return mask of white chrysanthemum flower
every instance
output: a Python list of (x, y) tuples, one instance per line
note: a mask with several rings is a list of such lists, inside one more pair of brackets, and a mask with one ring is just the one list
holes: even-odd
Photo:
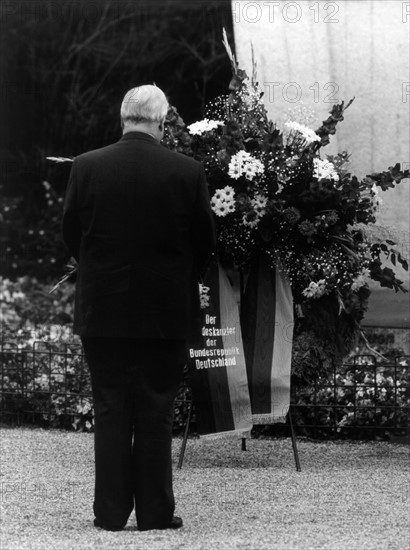
[(326, 179), (330, 179), (334, 181), (339, 181), (339, 176), (336, 171), (334, 166), (331, 162), (327, 160), (323, 160), (319, 158), (313, 158), (314, 170), (313, 174), (316, 179), (321, 180)]
[(245, 151), (241, 150), (236, 154), (232, 156), (229, 164), (228, 171), (229, 176), (236, 180), (243, 175), (249, 180), (253, 180), (256, 175), (264, 173), (264, 166), (261, 161)]
[(214, 212), (217, 216), (223, 217), (235, 211), (234, 189), (230, 186), (226, 186), (225, 188), (217, 190), (211, 199), (211, 207)]
[(244, 165), (244, 174), (247, 179), (252, 181), (256, 175), (261, 174), (263, 174), (264, 170), (264, 166), (262, 162), (260, 160), (256, 159), (252, 159)]
[(313, 130), (308, 127), (301, 124), (295, 121), (289, 121), (285, 123), (285, 126), (288, 130), (298, 132), (304, 139), (307, 145), (308, 145), (316, 141), (320, 141), (321, 139)]
[(238, 160), (242, 161), (242, 162), (251, 160), (253, 158), (250, 153), (249, 153), (244, 150), (240, 150), (235, 156)]
[(255, 199), (250, 200), (253, 207), (259, 218), (263, 217), (263, 216), (266, 212), (267, 197), (264, 196), (260, 194), (256, 194), (254, 198)]
[(221, 121), (215, 120), (204, 119), (201, 121), (195, 122), (187, 127), (190, 134), (195, 135), (201, 135), (206, 132), (211, 131), (215, 129), (219, 126), (225, 124)]
[(228, 173), (230, 177), (234, 179), (238, 179), (242, 174), (243, 170), (243, 161), (241, 156), (240, 155), (241, 151), (235, 155), (232, 156), (228, 168)]
[(216, 215), (221, 217), (225, 216), (229, 213), (228, 212), (223, 201), (214, 197), (212, 197), (211, 200), (211, 207), (214, 212)]
[(222, 197), (223, 195), (224, 200), (233, 199), (234, 195), (234, 189), (230, 186), (225, 186), (221, 191)]
[(302, 293), (305, 297), (310, 298), (318, 298), (324, 295), (326, 291), (326, 282), (323, 278), (317, 282), (318, 283), (312, 281), (307, 288), (302, 291)]
[(254, 167), (251, 163), (246, 163), (248, 164), (244, 164), (243, 169), (243, 173), (247, 179), (253, 179), (256, 173)]
[(252, 229), (256, 227), (263, 216), (265, 215), (266, 211), (267, 197), (260, 194), (255, 194), (254, 198), (250, 201), (253, 208), (253, 211), (256, 215), (249, 219), (245, 213), (242, 218), (242, 223), (246, 226)]
[(259, 219), (257, 218), (250, 220), (247, 219), (246, 215), (244, 215), (242, 219), (242, 223), (246, 226), (252, 229), (256, 227), (258, 225)]
[(229, 165), (228, 172), (229, 176), (234, 179), (238, 179), (242, 174), (242, 164), (236, 159), (232, 159)]

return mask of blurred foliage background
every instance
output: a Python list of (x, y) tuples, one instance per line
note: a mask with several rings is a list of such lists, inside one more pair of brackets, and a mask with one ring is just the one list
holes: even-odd
[(127, 90), (138, 85), (154, 82), (163, 89), (188, 124), (202, 118), (205, 104), (219, 94), (226, 92), (231, 76), (230, 64), (222, 44), (222, 27), (226, 28), (230, 42), (234, 44), (230, 0), (95, 0), (91, 2), (34, 0), (0, 2), (0, 69), (2, 95), (0, 103), (0, 131), (1, 193), (0, 216), (1, 276), (13, 279), (26, 274), (48, 282), (60, 276), (69, 255), (61, 241), (60, 226), (63, 198), (70, 165), (52, 165), (46, 161), (46, 156), (71, 156), (115, 142), (121, 137), (119, 110), (122, 99)]

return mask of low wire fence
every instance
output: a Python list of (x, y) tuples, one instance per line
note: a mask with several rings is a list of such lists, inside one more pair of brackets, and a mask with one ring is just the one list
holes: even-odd
[(0, 416), (2, 423), (20, 425), (29, 423), (53, 427), (73, 427), (77, 429), (92, 429), (93, 421), (93, 412), (90, 376), (80, 344), (72, 343), (56, 344), (33, 341), (31, 350), (23, 349), (13, 343), (2, 343), (0, 349), (1, 370), (0, 375), (0, 397), (1, 401)]
[[(18, 343), (0, 342), (0, 423), (16, 426), (30, 424), (44, 427), (69, 428), (90, 432), (93, 428), (93, 411), (91, 379), (81, 344), (77, 342), (62, 343), (38, 341), (32, 341), (29, 349), (19, 347)], [(183, 381), (175, 403), (174, 430), (179, 432), (183, 429), (192, 397), (186, 374), (184, 373)]]
[[(318, 378), (312, 385), (292, 388), (292, 416), (298, 434), (314, 437), (354, 437), (359, 438), (399, 436), (409, 435), (410, 389), (410, 356), (402, 355), (387, 363), (380, 363), (371, 355), (357, 355), (325, 377)], [(93, 431), (93, 409), (90, 377), (80, 343), (60, 343), (33, 341), (29, 349), (20, 349), (18, 344), (4, 342), (0, 344), (0, 421), (4, 424), (17, 426), (30, 424), (46, 427), (54, 427)], [(175, 405), (174, 431), (180, 434), (185, 424), (188, 410), (192, 397), (186, 371)], [(195, 410), (194, 412), (191, 431), (195, 431)]]
[(377, 436), (404, 436), (409, 434), (410, 391), (410, 355), (396, 356), (392, 362), (377, 362), (373, 355), (357, 355), (352, 358), (350, 362), (335, 369), (325, 377), (318, 378), (311, 386), (300, 388), (294, 393), (293, 406), (295, 423), (300, 433), (316, 437), (331, 436), (348, 437), (354, 433), (354, 437), (365, 438), (372, 432)]

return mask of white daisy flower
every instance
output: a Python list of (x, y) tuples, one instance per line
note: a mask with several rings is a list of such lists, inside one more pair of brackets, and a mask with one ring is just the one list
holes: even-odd
[(256, 227), (263, 216), (265, 215), (266, 211), (267, 197), (260, 194), (255, 194), (254, 198), (250, 201), (253, 208), (254, 215), (250, 220), (245, 213), (242, 219), (242, 223), (246, 226), (252, 228), (252, 229)]
[(228, 173), (230, 177), (234, 179), (238, 179), (242, 174), (241, 165), (240, 163), (235, 161), (231, 162), (229, 165)]
[(225, 188), (217, 190), (211, 199), (211, 207), (214, 212), (217, 216), (223, 217), (230, 213), (235, 212), (234, 188), (227, 186)]
[(229, 164), (228, 171), (229, 176), (234, 179), (238, 179), (241, 175), (245, 175), (248, 180), (253, 180), (256, 175), (264, 173), (264, 166), (262, 162), (247, 152), (241, 149), (237, 154), (232, 156)]
[(257, 218), (250, 220), (247, 219), (246, 215), (244, 215), (242, 219), (242, 223), (246, 226), (252, 229), (256, 227), (258, 225), (259, 219)]
[(259, 218), (263, 217), (263, 216), (266, 212), (267, 197), (264, 197), (264, 196), (260, 194), (256, 194), (254, 198), (254, 199), (251, 200), (251, 204), (253, 205), (254, 209), (257, 213)]
[(233, 198), (234, 194), (234, 189), (230, 186), (226, 186), (221, 190), (221, 194), (222, 194), (225, 200), (226, 200), (229, 198)]

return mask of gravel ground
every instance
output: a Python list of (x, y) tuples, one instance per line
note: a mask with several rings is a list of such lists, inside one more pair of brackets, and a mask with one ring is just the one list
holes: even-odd
[[(99, 530), (92, 526), (93, 470), (93, 435), (35, 429), (4, 429), (0, 430), (1, 460), (1, 549), (82, 550), (92, 549), (113, 550), (233, 549), (322, 550), (390, 549), (407, 550), (410, 546), (410, 503), (409, 460), (410, 446), (380, 442), (320, 442), (298, 439), (302, 472), (296, 473), (290, 439), (248, 440), (246, 452), (240, 450), (240, 440), (189, 440), (182, 470), (175, 470), (176, 513), (184, 518), (184, 527), (180, 530), (137, 532), (134, 517), (129, 522), (125, 531), (116, 534)], [(176, 464), (181, 443), (181, 439), (174, 439), (174, 459)]]

